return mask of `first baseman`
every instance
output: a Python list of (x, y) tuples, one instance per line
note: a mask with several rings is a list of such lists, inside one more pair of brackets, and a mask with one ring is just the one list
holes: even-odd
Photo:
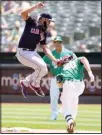
[[(58, 115), (58, 108), (57, 104), (58, 106), (58, 101), (60, 92), (58, 87), (57, 84), (56, 80), (56, 76), (58, 73), (58, 66), (53, 63), (53, 61), (52, 61), (46, 56), (43, 57), (43, 58), (47, 65), (48, 65), (50, 73), (52, 74), (51, 82), (50, 91), (50, 96), (51, 112), (51, 120), (56, 120)], [(56, 36), (53, 40), (53, 44), (55, 49), (52, 51), (52, 55), (53, 54), (55, 58), (60, 59), (65, 56), (71, 56), (76, 57), (76, 56), (73, 52), (69, 50), (64, 47), (62, 38), (60, 36)], [(62, 89), (61, 87), (60, 90)]]

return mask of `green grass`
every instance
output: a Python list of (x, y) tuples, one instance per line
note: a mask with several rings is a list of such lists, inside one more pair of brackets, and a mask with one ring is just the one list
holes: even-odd
[[(59, 114), (58, 119), (55, 121), (51, 121), (50, 118), (50, 113), (51, 115), (50, 109), (50, 105), (48, 104), (3, 104), (2, 102), (1, 107), (1, 127), (24, 127), (36, 129), (66, 129), (66, 122), (63, 117), (62, 114)], [(76, 129), (79, 130), (97, 131), (101, 131), (101, 105), (79, 105), (77, 118), (76, 121)]]

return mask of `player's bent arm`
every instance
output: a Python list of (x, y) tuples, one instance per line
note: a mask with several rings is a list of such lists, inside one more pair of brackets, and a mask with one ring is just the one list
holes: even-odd
[(87, 72), (91, 72), (91, 70), (89, 62), (86, 57), (80, 57), (80, 60), (81, 62), (84, 66), (87, 71)]
[(54, 57), (49, 49), (46, 45), (42, 45), (43, 50), (44, 52), (50, 59), (56, 63), (59, 61)]
[(43, 7), (45, 5), (41, 2), (38, 2), (38, 3), (31, 7), (21, 12), (21, 15), (24, 20), (27, 20), (29, 18), (28, 14), (35, 10), (35, 9)]
[(87, 71), (91, 81), (92, 83), (94, 80), (94, 76), (91, 69), (88, 59), (86, 57), (82, 57), (80, 58), (81, 64), (82, 62), (84, 66)]

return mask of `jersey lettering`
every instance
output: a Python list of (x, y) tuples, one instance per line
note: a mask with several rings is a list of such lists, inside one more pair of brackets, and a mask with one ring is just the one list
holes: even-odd
[(39, 29), (31, 28), (31, 33), (35, 34), (39, 34)]
[(76, 68), (76, 64), (75, 61), (71, 61), (73, 62), (70, 62), (66, 64), (65, 65), (63, 69), (64, 70), (71, 69), (75, 69)]

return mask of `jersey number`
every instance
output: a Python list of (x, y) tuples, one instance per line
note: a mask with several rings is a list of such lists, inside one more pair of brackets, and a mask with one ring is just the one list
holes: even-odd
[(73, 60), (73, 62), (70, 62), (65, 65), (63, 69), (65, 70), (69, 69), (73, 69), (76, 68), (76, 64)]

